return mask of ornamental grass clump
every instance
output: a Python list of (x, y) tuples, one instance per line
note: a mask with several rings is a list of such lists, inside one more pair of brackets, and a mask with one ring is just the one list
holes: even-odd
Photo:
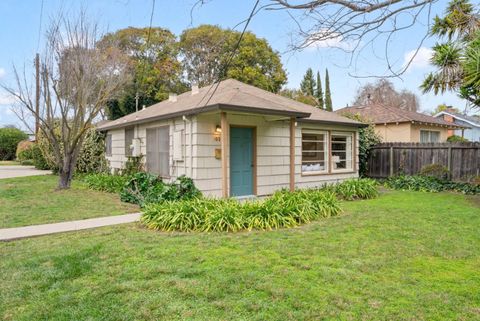
[(319, 218), (338, 215), (341, 211), (338, 200), (333, 192), (314, 189), (291, 192), (283, 191), (276, 192), (272, 197), (262, 201), (245, 202), (241, 203), (233, 199), (194, 198), (189, 200), (170, 201), (154, 204), (146, 204), (141, 220), (145, 226), (156, 230), (189, 232), (193, 231), (206, 232), (236, 232), (242, 230), (269, 230), (296, 226), (307, 223)]
[(90, 189), (112, 193), (120, 193), (129, 179), (129, 178), (125, 176), (106, 174), (89, 174), (84, 177), (83, 180)]
[(350, 179), (338, 184), (333, 186), (333, 188), (337, 196), (345, 200), (369, 199), (374, 198), (378, 196), (377, 183), (374, 179), (361, 178), (363, 179)]
[(399, 176), (391, 177), (385, 181), (385, 186), (397, 190), (406, 190), (428, 192), (432, 192), (453, 191), (465, 194), (475, 195), (480, 193), (480, 185), (473, 184), (462, 182), (457, 182), (441, 179), (432, 176), (412, 175), (414, 176), (403, 175)]

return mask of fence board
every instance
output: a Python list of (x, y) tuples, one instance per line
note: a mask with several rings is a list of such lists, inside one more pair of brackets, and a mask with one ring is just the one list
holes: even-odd
[(375, 146), (372, 150), (370, 154), (367, 166), (367, 176), (377, 178), (385, 178), (391, 175), (405, 174), (410, 175), (418, 174), (424, 166), (432, 164), (440, 164), (450, 169), (451, 179), (458, 181), (467, 181), (473, 177), (480, 175), (480, 143), (383, 143)]

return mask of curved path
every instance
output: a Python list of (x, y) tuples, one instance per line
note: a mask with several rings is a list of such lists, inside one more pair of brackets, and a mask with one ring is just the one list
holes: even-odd
[(10, 165), (4, 165), (0, 166), (0, 179), (11, 178), (42, 175), (48, 175), (53, 173), (49, 170), (38, 170), (33, 166)]

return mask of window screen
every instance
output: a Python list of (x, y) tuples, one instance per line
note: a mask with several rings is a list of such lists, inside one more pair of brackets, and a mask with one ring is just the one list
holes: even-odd
[(146, 144), (147, 150), (146, 160), (147, 170), (152, 173), (154, 173), (163, 177), (170, 177), (169, 166), (169, 158), (170, 142), (169, 129), (168, 125), (163, 127), (151, 128), (147, 129), (147, 140)]
[(421, 130), (420, 133), (420, 142), (425, 143), (430, 143), (439, 142), (440, 140), (440, 133), (439, 131), (435, 131)]
[(111, 134), (107, 134), (105, 141), (105, 152), (106, 156), (112, 156), (112, 136)]
[(134, 136), (134, 127), (130, 127), (125, 129), (125, 156), (132, 156), (132, 150), (131, 146), (133, 142)]

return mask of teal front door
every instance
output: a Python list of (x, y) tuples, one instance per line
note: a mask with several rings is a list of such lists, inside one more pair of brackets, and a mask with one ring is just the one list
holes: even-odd
[(248, 128), (230, 127), (230, 185), (231, 189), (230, 196), (238, 196), (253, 195), (253, 171), (254, 167), (253, 152), (253, 128)]

